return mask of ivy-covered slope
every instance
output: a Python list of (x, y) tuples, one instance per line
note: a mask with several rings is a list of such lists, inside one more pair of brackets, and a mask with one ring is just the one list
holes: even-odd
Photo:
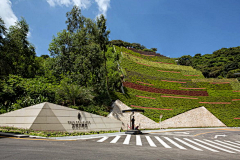
[(120, 63), (124, 76), (123, 84), (125, 94), (118, 92), (112, 93), (112, 99), (119, 99), (132, 108), (139, 108), (145, 110), (144, 115), (157, 122), (159, 122), (159, 115), (163, 114), (163, 120), (167, 119), (200, 106), (204, 106), (225, 124), (232, 127), (239, 127), (240, 125), (240, 99), (240, 87), (239, 82), (235, 79), (205, 79), (201, 72), (192, 68), (193, 67), (177, 65), (173, 59), (161, 56), (144, 55), (125, 48), (115, 47), (117, 52), (121, 52), (122, 58)]

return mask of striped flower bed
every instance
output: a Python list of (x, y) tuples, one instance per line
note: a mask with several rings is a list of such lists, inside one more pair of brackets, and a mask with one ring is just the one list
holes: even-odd
[(154, 56), (156, 55), (151, 55), (141, 54), (144, 56)]
[(135, 63), (147, 66), (151, 66), (149, 65), (137, 62)]
[(226, 84), (231, 82), (208, 82), (211, 84)]
[(136, 95), (136, 97), (143, 98), (151, 99), (155, 99), (157, 98), (147, 97)]
[(157, 63), (168, 64), (175, 64), (173, 63), (160, 62), (155, 62), (153, 63)]
[(178, 83), (187, 83), (187, 82), (175, 81), (162, 80), (161, 81), (171, 82)]
[(151, 85), (152, 87), (153, 84), (146, 83), (138, 81), (135, 81), (142, 84)]
[(124, 52), (124, 53), (137, 58), (142, 59), (143, 59), (143, 58), (133, 55), (129, 53)]
[(240, 91), (232, 91), (235, 92), (240, 92)]
[(172, 109), (167, 109), (161, 108), (157, 108), (143, 107), (139, 106), (131, 105), (131, 107), (136, 108), (140, 108), (149, 109), (162, 110), (174, 110)]
[(199, 103), (212, 104), (231, 104), (231, 102), (199, 102)]
[(186, 76), (200, 76), (198, 75), (183, 75)]
[(181, 89), (207, 89), (205, 88), (188, 88), (178, 87)]
[(166, 72), (175, 73), (179, 73), (181, 72), (171, 71), (158, 70), (158, 71), (162, 72)]
[(176, 98), (180, 98), (187, 99), (197, 99), (199, 98), (186, 97), (181, 97), (169, 96), (165, 96), (161, 95), (161, 97)]
[(123, 85), (126, 87), (132, 88), (138, 90), (150, 92), (155, 93), (169, 94), (180, 95), (197, 96), (209, 96), (207, 92), (208, 91), (190, 91), (180, 90), (164, 89), (157, 88), (146, 86), (141, 85), (130, 82), (123, 82)]
[(240, 119), (240, 118), (233, 118), (236, 119)]
[(232, 101), (240, 101), (240, 99), (232, 99)]

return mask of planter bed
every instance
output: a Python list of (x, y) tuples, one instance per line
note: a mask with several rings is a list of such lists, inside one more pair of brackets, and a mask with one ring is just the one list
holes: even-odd
[(178, 87), (181, 89), (207, 89), (205, 88), (188, 88)]
[(161, 95), (161, 97), (176, 98), (180, 98), (187, 99), (197, 99), (199, 98), (186, 97), (181, 97), (169, 96), (165, 96)]
[(162, 72), (166, 72), (175, 73), (179, 73), (181, 72), (170, 71), (158, 70), (158, 71)]
[(240, 101), (240, 99), (232, 99), (232, 101)]
[(199, 75), (183, 75), (186, 76), (201, 76)]
[(198, 102), (200, 103), (213, 104), (231, 104), (231, 102)]
[(240, 118), (233, 118), (236, 119), (240, 119)]
[(151, 85), (152, 87), (153, 84), (146, 83), (138, 81), (135, 81), (142, 84)]
[(187, 82), (175, 81), (162, 80), (161, 81), (169, 82), (180, 83), (187, 83)]
[(171, 109), (167, 109), (161, 108), (157, 108), (143, 107), (139, 106), (131, 105), (131, 107), (138, 108), (150, 109), (161, 110), (173, 110)]
[(167, 94), (180, 95), (198, 96), (208, 96), (208, 95), (207, 91), (189, 91), (179, 90), (163, 89), (156, 88), (140, 85), (134, 83), (128, 82), (123, 82), (123, 85), (126, 87), (132, 88), (138, 90), (150, 92), (157, 93)]
[(152, 66), (150, 65), (145, 64), (137, 62), (135, 63), (147, 66)]
[(136, 95), (136, 97), (143, 98), (151, 99), (155, 99), (157, 98), (148, 97)]

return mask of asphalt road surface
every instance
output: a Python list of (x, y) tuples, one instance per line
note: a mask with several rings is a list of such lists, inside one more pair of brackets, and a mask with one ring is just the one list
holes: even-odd
[(57, 140), (25, 138), (24, 139), (14, 138), (0, 137), (0, 159), (22, 160), (35, 159), (33, 160), (44, 159), (82, 159), (88, 159), (99, 160), (104, 159), (111, 160), (120, 159), (122, 160), (129, 159), (133, 160), (138, 159), (150, 159), (154, 160), (171, 159), (189, 159), (193, 160), (203, 159), (220, 160), (224, 159), (235, 160), (233, 159), (240, 160), (240, 129), (228, 128), (230, 129), (208, 129), (165, 131), (154, 131), (148, 134), (138, 135), (124, 135), (104, 136), (85, 139), (81, 139), (73, 141), (61, 140)]

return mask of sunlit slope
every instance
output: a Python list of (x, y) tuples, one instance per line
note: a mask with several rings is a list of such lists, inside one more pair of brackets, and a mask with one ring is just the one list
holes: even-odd
[(144, 115), (159, 123), (159, 115), (163, 113), (163, 120), (167, 119), (197, 107), (204, 106), (225, 124), (228, 126), (240, 126), (240, 115), (240, 87), (239, 82), (235, 79), (205, 79), (200, 71), (198, 71), (188, 66), (181, 66), (176, 64), (174, 60), (166, 57), (154, 56), (148, 56), (140, 54), (124, 48), (115, 47), (117, 51), (122, 52), (122, 57), (120, 65), (123, 71), (125, 77), (123, 82), (125, 94), (116, 91), (113, 95), (113, 99), (119, 99), (130, 107), (144, 109), (145, 111)]

